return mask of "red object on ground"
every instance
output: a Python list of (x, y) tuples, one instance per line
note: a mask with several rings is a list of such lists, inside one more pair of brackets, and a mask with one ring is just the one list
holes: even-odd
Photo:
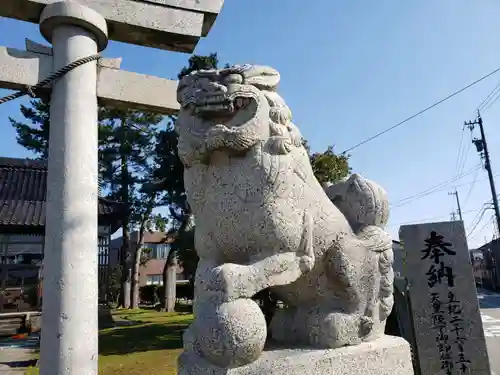
[(13, 339), (23, 339), (27, 338), (28, 334), (26, 333), (22, 333), (24, 334), (18, 334), (11, 337)]

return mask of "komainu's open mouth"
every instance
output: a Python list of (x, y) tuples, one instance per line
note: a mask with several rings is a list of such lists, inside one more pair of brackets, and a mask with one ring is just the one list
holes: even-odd
[(202, 117), (214, 116), (218, 118), (229, 118), (234, 116), (236, 112), (247, 107), (253, 99), (245, 97), (236, 97), (232, 100), (223, 95), (214, 95), (212, 96), (206, 96), (197, 100), (193, 107), (195, 115)]

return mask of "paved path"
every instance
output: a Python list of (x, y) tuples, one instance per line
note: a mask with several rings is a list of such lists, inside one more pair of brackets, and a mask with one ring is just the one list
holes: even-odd
[(32, 349), (22, 348), (14, 348), (0, 347), (0, 375), (23, 375), (27, 368), (33, 365), (33, 360), (35, 356)]
[(480, 306), (484, 332), (485, 334), (492, 372), (492, 375), (500, 374), (500, 298), (500, 294), (490, 293), (482, 290), (478, 290), (478, 299)]
[(37, 362), (34, 360), (35, 356), (34, 349), (38, 348), (39, 342), (38, 335), (34, 335), (24, 340), (20, 340), (4, 339), (0, 340), (0, 375), (23, 375), (27, 367), (32, 366)]

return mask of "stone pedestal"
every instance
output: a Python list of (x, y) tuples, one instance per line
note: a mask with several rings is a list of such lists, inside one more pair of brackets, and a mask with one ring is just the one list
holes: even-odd
[(189, 352), (183, 353), (178, 360), (179, 367), (178, 374), (185, 375), (301, 375), (413, 375), (413, 369), (409, 344), (402, 338), (391, 336), (385, 336), (375, 341), (355, 346), (327, 350), (291, 349), (268, 350), (262, 353), (261, 357), (255, 362), (249, 365), (238, 368), (226, 369), (215, 367), (193, 353)]

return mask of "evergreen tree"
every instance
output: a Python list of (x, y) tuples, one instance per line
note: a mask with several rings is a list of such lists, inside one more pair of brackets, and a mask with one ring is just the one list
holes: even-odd
[(31, 107), (21, 105), (20, 110), (25, 119), (29, 121), (31, 125), (17, 121), (9, 116), (9, 120), (14, 128), (16, 129), (17, 135), (16, 139), (19, 144), (35, 154), (38, 159), (44, 160), (48, 158), (49, 121), (49, 113), (50, 109), (49, 105), (41, 100), (31, 100), (30, 103)]
[[(152, 177), (156, 138), (158, 134), (158, 126), (163, 118), (156, 114), (132, 110), (101, 109), (102, 144), (100, 152), (101, 162), (104, 168), (103, 178), (109, 191), (108, 197), (123, 204), (125, 212), (121, 215), (123, 235), (123, 241), (121, 253), (122, 279), (122, 306), (126, 308), (138, 306), (138, 277), (140, 264), (142, 257), (142, 244), (146, 228), (153, 219), (153, 210), (161, 204), (159, 193), (145, 187)], [(135, 242), (131, 242), (130, 236), (133, 229), (139, 230), (139, 239)]]
[[(192, 275), (191, 280), (193, 280), (198, 258), (194, 249), (194, 220), (186, 200), (183, 177), (184, 169), (177, 152), (178, 137), (174, 129), (177, 116), (170, 116), (165, 130), (160, 132), (156, 150), (156, 160), (158, 167), (155, 174), (156, 188), (163, 193), (163, 204), (170, 206), (170, 215), (173, 220), (173, 230), (176, 239), (172, 245), (163, 272), (164, 294), (162, 304), (167, 311), (173, 311), (175, 307), (175, 271), (178, 261), (182, 262), (186, 275)], [(206, 56), (192, 55), (187, 66), (182, 69), (178, 76), (179, 79), (193, 71), (205, 69), (216, 69), (218, 65), (217, 53)]]
[[(158, 115), (139, 111), (108, 108), (99, 108), (99, 160), (103, 173), (103, 181), (108, 193), (108, 198), (122, 203), (123, 207), (120, 218), (123, 230), (123, 242), (121, 252), (121, 273), (122, 277), (121, 306), (130, 308), (131, 293), (135, 292), (132, 287), (133, 271), (138, 272), (138, 267), (133, 267), (137, 262), (132, 261), (137, 258), (142, 259), (138, 244), (131, 244), (130, 237), (130, 232), (134, 229), (144, 232), (144, 228), (153, 218), (153, 209), (161, 204), (159, 192), (143, 188), (144, 183), (152, 178), (155, 148), (158, 134), (158, 125), (162, 121), (162, 117)], [(10, 118), (11, 123), (17, 131), (17, 142), (34, 153), (39, 159), (46, 159), (48, 155), (50, 121), (49, 117), (50, 105), (39, 100), (33, 100), (30, 107), (21, 105), (21, 112), (28, 123), (21, 122)], [(158, 222), (158, 218), (154, 217), (154, 221)]]

